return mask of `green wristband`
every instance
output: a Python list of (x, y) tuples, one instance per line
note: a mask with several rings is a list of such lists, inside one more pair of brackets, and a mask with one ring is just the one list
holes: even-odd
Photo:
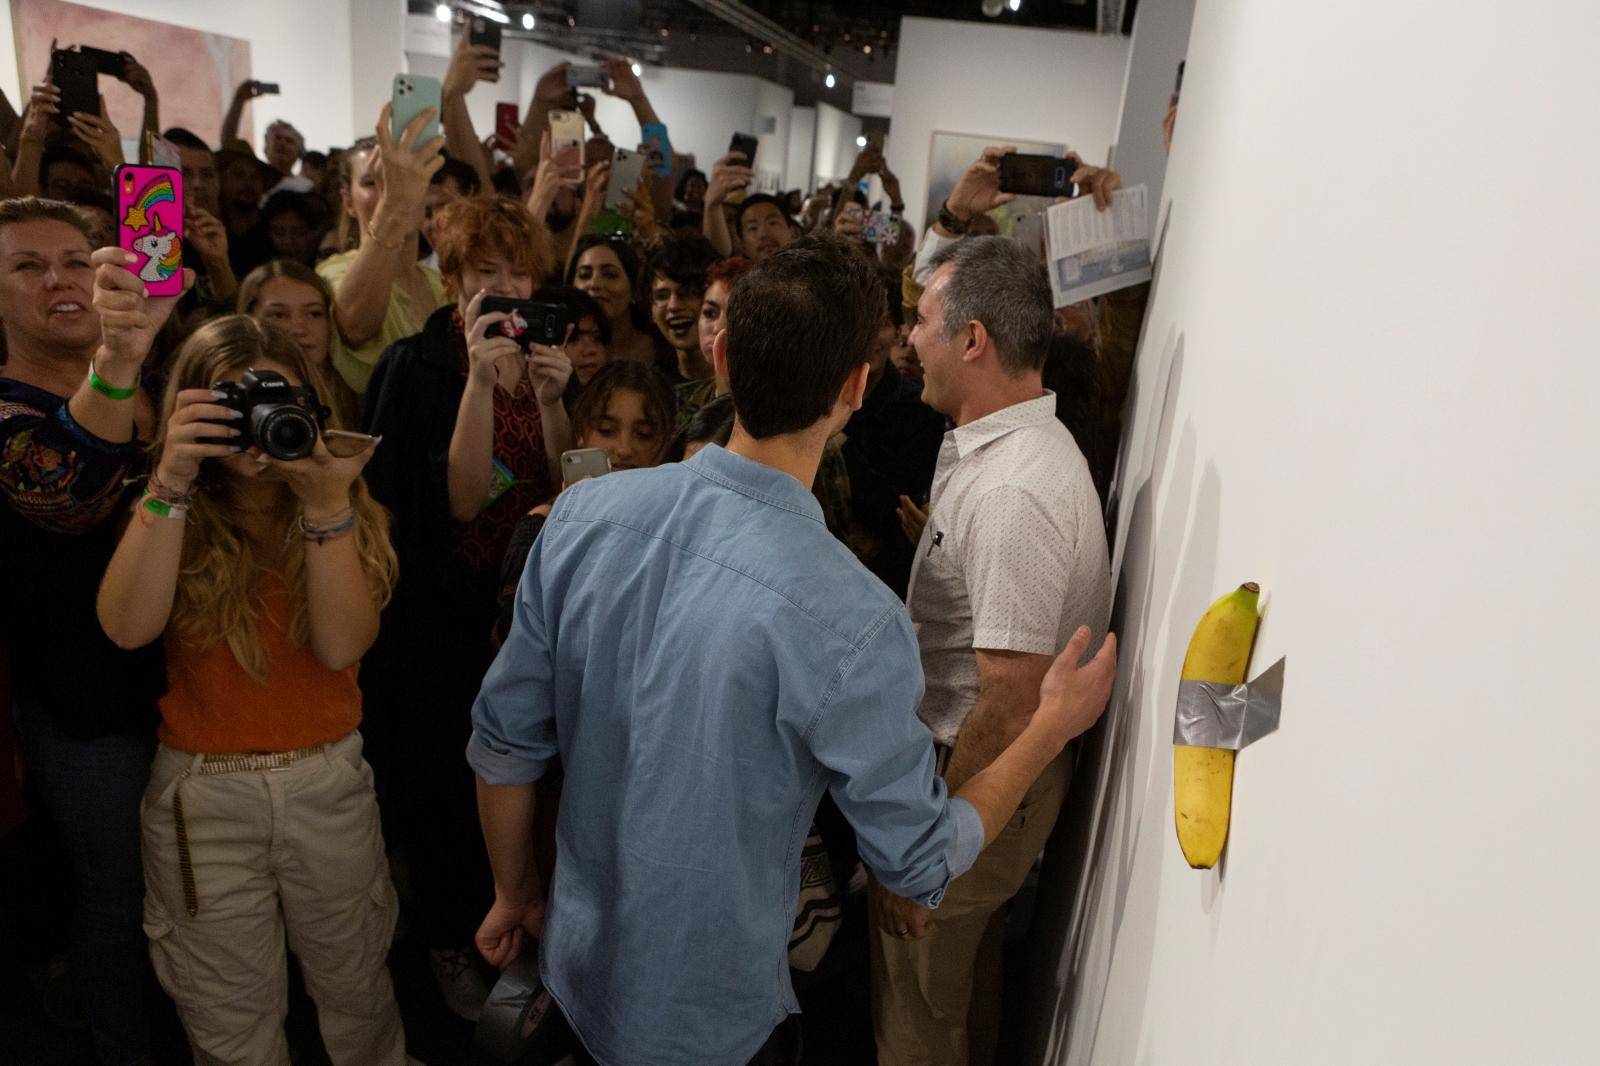
[(91, 365), (89, 380), (90, 388), (114, 400), (126, 400), (135, 397), (138, 393), (139, 389), (137, 384), (127, 388), (117, 388), (99, 376)]

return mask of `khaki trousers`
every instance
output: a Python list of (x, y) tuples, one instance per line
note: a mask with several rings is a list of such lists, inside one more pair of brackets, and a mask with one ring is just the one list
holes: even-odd
[[(1040, 775), (1001, 834), (984, 850), (970, 870), (952, 882), (933, 916), (930, 933), (922, 940), (904, 940), (874, 925), (869, 936), (872, 964), (874, 1026), (880, 1066), (989, 1066), (993, 1059), (999, 1021), (1003, 919), (1000, 908), (1016, 894), (1047, 841), (1067, 791), (1071, 764), (1066, 753)], [(948, 753), (941, 750), (941, 772)]]
[[(203, 757), (159, 747), (141, 812), (146, 895), (144, 923), (157, 976), (176, 1005), (200, 1066), (288, 1066), (289, 1054), (282, 1026), (288, 1008), (285, 939), (298, 958), (329, 1056), (336, 1066), (404, 1066), (404, 1038), (386, 962), (398, 911), (384, 850), (370, 769), (361, 756), (361, 737), (354, 733), (281, 769), (209, 772)], [(187, 847), (180, 847), (175, 802), (179, 800)], [(186, 849), (193, 877), (186, 878), (181, 859)]]

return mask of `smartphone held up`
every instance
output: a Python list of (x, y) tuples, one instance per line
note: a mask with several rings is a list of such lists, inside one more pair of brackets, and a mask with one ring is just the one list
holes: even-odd
[(175, 168), (122, 164), (114, 174), (118, 244), (137, 258), (127, 267), (143, 281), (150, 296), (179, 296), (184, 289), (182, 246), (184, 211), (183, 175)]

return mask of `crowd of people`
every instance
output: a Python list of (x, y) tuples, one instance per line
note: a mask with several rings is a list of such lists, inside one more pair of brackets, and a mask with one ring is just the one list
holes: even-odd
[[(145, 985), (151, 964), (200, 1062), (284, 1063), (288, 953), (296, 958), (333, 1063), (404, 1063), (407, 1045), (386, 962), (403, 911), (449, 1010), (472, 1021), (522, 938), (545, 934), (549, 984), (580, 1053), (611, 1063), (793, 1061), (790, 980), (819, 968), (849, 895), (868, 894), (875, 1031), (881, 1063), (984, 1062), (976, 1019), (998, 1001), (982, 962), (1057, 816), (1070, 767), (1061, 750), (1104, 706), (1113, 652), (1103, 510), (1120, 407), (1115, 306), (1054, 312), (1041, 265), (1011, 240), (981, 235), (1000, 192), (997, 147), (972, 164), (925, 235), (902, 217), (891, 240), (865, 240), (868, 209), (903, 215), (899, 184), (874, 140), (842, 181), (806, 195), (755, 193), (750, 161), (732, 152), (703, 171), (678, 154), (606, 207), (612, 144), (599, 130), (570, 158), (550, 145), (550, 110), (592, 112), (557, 65), (540, 79), (514, 145), (478, 140), (464, 97), (499, 69), (493, 50), (463, 41), (452, 56), (440, 106), (395, 131), (386, 105), (368, 138), (318, 153), (284, 120), (267, 125), (259, 154), (237, 134), (261, 83), (239, 85), (215, 147), (185, 128), (162, 128), (150, 74), (131, 60), (119, 79), (146, 99), (142, 131), (177, 154), (185, 184), (183, 295), (151, 297), (117, 244), (111, 177), (123, 140), (107, 116), (65, 115), (48, 81), (0, 136), (7, 172), (0, 176), (0, 563), (7, 591), (0, 671), (0, 735), (69, 862), (73, 897), (67, 955), (101, 1062), (150, 1061)], [(270, 455), (235, 398), (274, 373), (317, 418), (320, 434), (304, 459)], [(518, 346), (491, 297), (556, 303), (570, 326), (560, 343)], [(626, 61), (608, 62), (609, 88), (647, 128), (667, 128)], [(562, 455), (603, 450), (616, 474), (563, 491)], [(1104, 206), (1119, 182), (1114, 172), (1082, 164), (1074, 178)], [(16, 822), (25, 796), (0, 788), (0, 833)], [(776, 718), (728, 727), (711, 713), (733, 707)], [(652, 911), (665, 898), (698, 916)], [(712, 870), (734, 887), (711, 899)], [(887, 202), (865, 203), (871, 174)]]

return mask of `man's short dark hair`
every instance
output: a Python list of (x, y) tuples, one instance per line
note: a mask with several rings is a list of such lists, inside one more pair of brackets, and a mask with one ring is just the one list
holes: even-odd
[(749, 196), (739, 205), (735, 222), (735, 229), (742, 231), (743, 218), (749, 210), (761, 204), (769, 204), (773, 206), (781, 213), (792, 228), (795, 223), (788, 213), (787, 208), (783, 201), (773, 195), (765, 193), (758, 193)]
[(649, 289), (657, 276), (666, 278), (686, 288), (703, 292), (706, 284), (706, 274), (712, 264), (720, 257), (709, 241), (700, 235), (673, 238), (663, 241), (651, 255), (640, 283), (644, 289), (644, 296), (648, 297)]
[(190, 130), (182, 127), (172, 127), (165, 131), (162, 138), (180, 148), (195, 149), (208, 151), (212, 150), (208, 144)]
[(450, 157), (445, 157), (443, 164), (430, 179), (431, 185), (440, 185), (447, 179), (454, 179), (461, 196), (475, 196), (481, 191), (481, 180), (475, 168), (460, 160)]
[(883, 314), (883, 287), (873, 263), (846, 242), (829, 234), (801, 237), (751, 269), (735, 284), (726, 313), (727, 355), (731, 389), (741, 425), (753, 437), (760, 439), (803, 430), (829, 415), (848, 376), (866, 362)]
[(1043, 368), (1048, 356), (1053, 328), (1053, 300), (1048, 277), (1038, 257), (1014, 240), (996, 236), (970, 236), (939, 252), (932, 261), (933, 271), (951, 265), (942, 291), (941, 318), (945, 339), (974, 320), (982, 323), (994, 343), (1000, 365), (1013, 377)]

